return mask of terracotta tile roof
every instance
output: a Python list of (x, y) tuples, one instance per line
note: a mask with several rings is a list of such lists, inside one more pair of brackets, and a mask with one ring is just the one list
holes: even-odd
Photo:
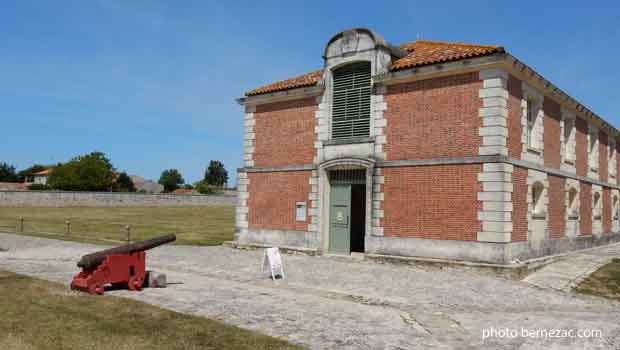
[[(467, 58), (477, 57), (504, 52), (504, 48), (500, 46), (486, 45), (480, 45), (434, 41), (420, 40), (410, 42), (399, 46), (400, 48), (408, 52), (408, 55), (393, 62), (390, 70), (394, 71), (438, 63), (454, 61)], [(320, 79), (322, 74), (322, 70), (317, 70), (306, 74), (276, 82), (246, 92), (246, 96), (250, 96), (302, 87), (314, 86)]]
[(31, 175), (43, 176), (47, 176), (52, 172), (53, 168), (49, 168), (38, 172), (36, 172)]
[(322, 70), (318, 70), (296, 77), (280, 81), (267, 85), (257, 88), (246, 93), (247, 96), (255, 95), (285, 90), (295, 88), (314, 86), (318, 81), (321, 78)]
[(421, 40), (417, 40), (412, 42), (401, 45), (400, 48), (410, 52), (407, 56), (397, 60), (392, 63), (391, 69), (392, 71), (438, 63), (454, 61), (462, 59), (488, 55), (499, 52), (505, 52), (502, 46), (478, 45)]

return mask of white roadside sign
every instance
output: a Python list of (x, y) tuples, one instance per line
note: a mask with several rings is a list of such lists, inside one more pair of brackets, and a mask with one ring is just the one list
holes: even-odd
[(263, 262), (262, 266), (261, 271), (265, 271), (266, 267), (270, 270), (272, 279), (275, 280), (278, 276), (283, 279), (285, 278), (282, 262), (281, 256), (278, 247), (274, 247), (265, 249), (264, 254)]

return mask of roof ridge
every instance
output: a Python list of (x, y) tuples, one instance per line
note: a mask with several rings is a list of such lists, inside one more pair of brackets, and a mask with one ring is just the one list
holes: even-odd
[(500, 45), (478, 44), (465, 43), (463, 42), (455, 42), (441, 41), (421, 39), (416, 39), (416, 40), (407, 42), (398, 46), (403, 46), (416, 44), (416, 43), (436, 45), (454, 45), (466, 47), (477, 47), (490, 48), (497, 49), (503, 47)]
[[(436, 41), (418, 39), (401, 45), (400, 48), (407, 51), (407, 55), (392, 62), (390, 70), (397, 70), (443, 62), (453, 61), (461, 59), (477, 57), (491, 54), (495, 52), (504, 52), (503, 46), (489, 45), (481, 45), (456, 42)], [(250, 96), (296, 88), (316, 85), (320, 80), (323, 69), (319, 69), (305, 74), (282, 80), (277, 81), (246, 92), (246, 96)]]

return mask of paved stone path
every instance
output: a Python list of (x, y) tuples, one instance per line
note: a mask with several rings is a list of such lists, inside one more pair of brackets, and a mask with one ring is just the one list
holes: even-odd
[(564, 258), (549, 265), (527, 276), (523, 281), (539, 287), (556, 289), (562, 291), (569, 292), (585, 278), (602, 266), (610, 262), (615, 257), (620, 257), (620, 242), (609, 246), (586, 250), (569, 254)]
[[(147, 289), (142, 292), (114, 291), (109, 294), (143, 301), (177, 311), (203, 316), (289, 340), (316, 349), (620, 349), (620, 303), (534, 286), (527, 282), (507, 280), (461, 268), (422, 267), (299, 255), (283, 255), (286, 277), (284, 281), (273, 282), (260, 272), (262, 251), (245, 251), (222, 247), (165, 246), (149, 251), (147, 261), (149, 268), (167, 273), (171, 286), (161, 289)], [(0, 257), (0, 268), (67, 284), (76, 270), (75, 263), (81, 255), (101, 249), (100, 246), (4, 234), (0, 234)], [(527, 330), (568, 329), (601, 330), (602, 338), (537, 338), (520, 336), (522, 328)], [(519, 334), (514, 337), (494, 337), (483, 339), (483, 332), (492, 329), (509, 329)], [(601, 252), (606, 256), (620, 256), (620, 245)], [(587, 253), (597, 255), (594, 250)]]

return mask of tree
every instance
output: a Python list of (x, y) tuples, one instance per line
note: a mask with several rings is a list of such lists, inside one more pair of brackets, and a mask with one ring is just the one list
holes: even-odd
[(177, 169), (168, 169), (163, 171), (161, 175), (158, 183), (164, 186), (164, 192), (171, 192), (179, 188), (179, 186), (185, 182), (182, 176)]
[(217, 160), (211, 160), (207, 169), (205, 172), (204, 181), (208, 184), (213, 186), (222, 187), (228, 182), (228, 174), (222, 162)]
[(115, 180), (114, 169), (109, 159), (101, 152), (93, 152), (86, 155), (76, 157), (67, 163), (59, 165), (53, 169), (48, 179), (48, 183), (53, 189), (79, 191), (108, 191), (112, 189)]
[(0, 182), (18, 182), (18, 177), (16, 173), (15, 167), (10, 165), (6, 163), (0, 163)]
[(116, 179), (114, 186), (114, 190), (120, 192), (135, 192), (135, 186), (132, 179), (128, 176), (126, 172), (121, 172)]
[(39, 164), (35, 164), (35, 165), (20, 171), (18, 174), (19, 182), (24, 182), (26, 178), (27, 177), (32, 175), (33, 174), (47, 169), (51, 167)]

